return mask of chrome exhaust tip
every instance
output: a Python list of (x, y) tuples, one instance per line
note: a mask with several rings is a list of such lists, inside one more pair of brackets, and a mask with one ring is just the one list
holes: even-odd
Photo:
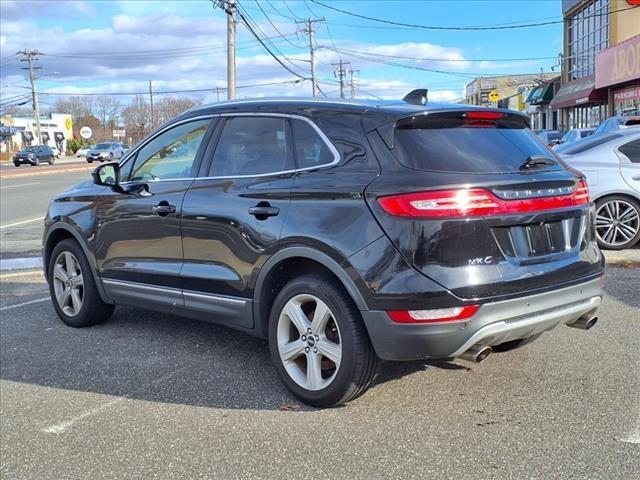
[(589, 313), (582, 316), (578, 319), (572, 323), (568, 323), (567, 326), (574, 328), (585, 330), (589, 330), (596, 324), (598, 320), (598, 316)]
[(470, 362), (480, 363), (486, 359), (492, 352), (492, 348), (489, 346), (475, 345), (470, 348), (459, 357)]

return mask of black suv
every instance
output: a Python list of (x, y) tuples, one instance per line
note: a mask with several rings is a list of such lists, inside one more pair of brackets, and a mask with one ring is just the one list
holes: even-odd
[(44, 145), (36, 145), (34, 146), (27, 146), (13, 156), (13, 160), (14, 166), (18, 167), (22, 164), (29, 164), (33, 166), (39, 166), (41, 162), (46, 162), (52, 166), (55, 160), (55, 155), (51, 147)]
[(519, 347), (558, 325), (591, 328), (601, 299), (602, 256), (595, 242), (593, 209), (584, 179), (548, 150), (529, 129), (528, 117), (516, 112), (459, 105), (356, 102), (282, 99), (231, 102), (192, 109), (165, 125), (135, 147), (120, 163), (103, 164), (93, 172), (94, 181), (82, 183), (55, 197), (45, 218), (44, 263), (55, 310), (66, 324), (79, 327), (107, 321), (115, 305), (129, 304), (223, 324), (268, 339), (274, 365), (288, 388), (303, 401), (316, 406), (338, 405), (360, 395), (373, 383), (380, 361), (459, 357), (480, 362), (492, 351)]

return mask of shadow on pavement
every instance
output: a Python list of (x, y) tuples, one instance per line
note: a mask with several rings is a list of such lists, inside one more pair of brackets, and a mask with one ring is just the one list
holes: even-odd
[[(59, 320), (48, 301), (2, 312), (2, 334), (0, 338), (0, 375), (1, 379), (63, 389), (104, 394), (148, 401), (233, 409), (278, 410), (284, 405), (298, 402), (282, 385), (271, 362), (266, 341), (216, 325), (128, 307), (117, 307), (110, 321), (102, 325), (81, 329), (69, 328)], [(383, 363), (376, 386), (430, 368), (465, 369), (445, 361), (429, 362)], [(21, 285), (3, 281), (3, 290), (11, 291)], [(302, 412), (315, 410), (303, 405)]]

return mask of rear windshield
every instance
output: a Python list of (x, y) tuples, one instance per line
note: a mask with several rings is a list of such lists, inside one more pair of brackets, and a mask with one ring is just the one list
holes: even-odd
[(522, 120), (516, 117), (492, 122), (465, 122), (459, 118), (455, 121), (444, 116), (439, 118), (434, 114), (398, 121), (395, 132), (393, 152), (401, 163), (406, 167), (423, 170), (469, 173), (509, 173), (521, 171), (523, 164), (532, 157), (545, 157), (551, 160), (549, 168), (561, 168), (560, 164), (554, 156)]
[(582, 139), (570, 144), (560, 146), (555, 150), (558, 153), (569, 155), (582, 153), (593, 148), (603, 144), (611, 140), (622, 137), (621, 133), (609, 132), (599, 133), (591, 135), (587, 138)]

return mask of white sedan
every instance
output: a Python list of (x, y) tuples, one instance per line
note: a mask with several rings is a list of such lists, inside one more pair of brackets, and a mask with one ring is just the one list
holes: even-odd
[(88, 152), (94, 146), (84, 146), (82, 147), (76, 151), (75, 156), (78, 157), (86, 157)]

